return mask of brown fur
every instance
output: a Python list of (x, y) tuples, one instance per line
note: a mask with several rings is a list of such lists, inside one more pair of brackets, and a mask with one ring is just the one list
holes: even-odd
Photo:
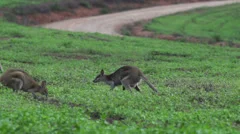
[(129, 66), (124, 66), (118, 69), (113, 73), (109, 75), (105, 75), (103, 70), (101, 70), (100, 74), (95, 78), (93, 82), (95, 83), (100, 82), (104, 82), (109, 85), (111, 86), (111, 90), (113, 90), (115, 86), (123, 85), (123, 90), (127, 89), (131, 91), (131, 88), (135, 88), (138, 91), (140, 91), (140, 87), (139, 89), (138, 84), (139, 83), (141, 79), (145, 81), (149, 86), (149, 87), (153, 89), (153, 91), (158, 92), (158, 91), (147, 79), (143, 74), (137, 67)]
[(20, 69), (9, 69), (0, 77), (0, 81), (3, 85), (13, 89), (13, 90), (17, 92), (18, 90), (22, 90), (26, 92), (30, 92), (32, 93), (34, 98), (36, 98), (35, 92), (36, 93), (41, 93), (42, 95), (46, 95), (47, 98), (48, 92), (48, 91), (46, 87), (46, 81), (42, 81), (41, 85), (40, 85), (34, 80), (33, 79), (29, 74), (24, 71)]

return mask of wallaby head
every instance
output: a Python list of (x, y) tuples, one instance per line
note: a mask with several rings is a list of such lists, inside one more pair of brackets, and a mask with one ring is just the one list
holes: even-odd
[(95, 79), (92, 81), (95, 83), (100, 82), (104, 82), (106, 80), (106, 76), (104, 74), (104, 70), (102, 69), (99, 75), (97, 75)]
[(46, 81), (42, 81), (40, 85), (39, 84), (35, 82), (31, 84), (29, 82), (29, 85), (31, 85), (31, 88), (27, 88), (28, 85), (27, 84), (23, 86), (26, 86), (24, 90), (23, 88), (22, 90), (32, 93), (33, 97), (36, 98), (38, 97), (34, 94), (36, 93), (39, 93), (46, 96), (47, 99), (48, 97), (48, 90), (46, 86)]
[(48, 95), (48, 90), (46, 86), (46, 81), (44, 81), (46, 80), (42, 81), (40, 87), (39, 86), (39, 91), (41, 94), (46, 96), (47, 99)]

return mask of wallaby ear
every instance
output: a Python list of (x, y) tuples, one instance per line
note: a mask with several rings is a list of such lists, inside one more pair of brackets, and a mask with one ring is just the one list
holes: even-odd
[(46, 88), (46, 81), (44, 81), (46, 80), (42, 81), (41, 86), (42, 88)]
[(101, 73), (101, 75), (104, 75), (104, 70), (102, 68)]

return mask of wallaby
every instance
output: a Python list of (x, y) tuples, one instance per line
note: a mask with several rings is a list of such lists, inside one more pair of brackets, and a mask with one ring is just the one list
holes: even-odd
[(122, 85), (123, 86), (123, 90), (127, 89), (131, 91), (131, 88), (135, 88), (138, 91), (140, 91), (140, 87), (139, 89), (138, 84), (139, 83), (141, 79), (145, 81), (149, 86), (149, 87), (153, 89), (153, 91), (158, 92), (158, 91), (147, 79), (143, 74), (137, 67), (129, 66), (124, 66), (118, 69), (113, 73), (109, 75), (105, 75), (104, 72), (104, 70), (101, 70), (100, 74), (92, 81), (95, 83), (100, 82), (104, 82), (112, 87), (111, 88), (110, 90), (113, 90), (115, 87), (116, 86)]
[[(36, 100), (37, 96), (36, 97), (35, 93), (41, 93), (41, 94), (46, 96), (47, 99), (48, 95), (48, 89), (46, 87), (46, 81), (42, 81), (41, 85), (38, 84), (29, 74), (24, 71), (20, 69), (9, 69), (0, 77), (0, 81), (3, 85), (13, 89), (13, 91), (17, 92), (19, 90), (23, 90), (23, 91), (32, 93), (33, 96)], [(2, 70), (2, 67), (1, 68)]]

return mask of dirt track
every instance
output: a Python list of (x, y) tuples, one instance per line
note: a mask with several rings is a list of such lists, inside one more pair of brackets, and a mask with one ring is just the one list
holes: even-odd
[(118, 31), (121, 26), (127, 24), (132, 23), (143, 20), (151, 19), (160, 16), (171, 14), (178, 12), (186, 11), (192, 9), (202, 7), (211, 7), (223, 5), (238, 2), (240, 2), (240, 0), (226, 0), (224, 1), (200, 2), (196, 3), (181, 4), (164, 6), (160, 6), (140, 9), (123, 12), (116, 13), (104, 15), (83, 18), (66, 20), (52, 23), (43, 25), (43, 27), (48, 28), (63, 30), (72, 31), (90, 32), (94, 33), (96, 32), (106, 34), (115, 35), (119, 35)]

